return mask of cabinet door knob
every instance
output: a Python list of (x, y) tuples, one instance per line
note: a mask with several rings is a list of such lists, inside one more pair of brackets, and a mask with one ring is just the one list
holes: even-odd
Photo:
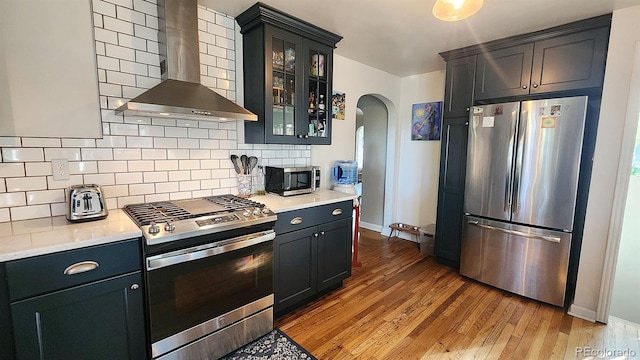
[(325, 235), (325, 233), (326, 232), (322, 231), (321, 230), (320, 235)]
[(140, 287), (139, 286), (138, 284), (134, 284), (132, 285), (131, 286), (131, 290), (136, 290)]
[(309, 136), (310, 135), (306, 134), (305, 133), (304, 138), (309, 138)]
[(468, 108), (467, 106), (466, 111), (469, 112), (470, 110), (469, 106)]
[(526, 89), (525, 90), (529, 87), (526, 85), (522, 85), (522, 89)]
[(296, 136), (299, 138), (302, 138), (304, 136), (300, 134)]
[(313, 236), (313, 237), (317, 237), (320, 235), (318, 233), (314, 233)]
[(534, 88), (538, 88), (539, 85), (535, 83), (531, 86)]

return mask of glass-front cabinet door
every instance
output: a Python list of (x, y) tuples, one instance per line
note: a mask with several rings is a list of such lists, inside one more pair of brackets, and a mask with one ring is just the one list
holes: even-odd
[(305, 105), (306, 111), (304, 115), (304, 120), (301, 125), (306, 127), (305, 138), (310, 140), (305, 143), (314, 144), (329, 144), (331, 136), (330, 128), (331, 124), (331, 113), (332, 89), (331, 82), (332, 76), (331, 71), (332, 53), (332, 49), (326, 46), (304, 39), (305, 63), (305, 94), (307, 97), (307, 101)]
[(267, 68), (271, 68), (267, 73), (267, 102), (271, 109), (266, 115), (271, 117), (271, 121), (266, 123), (267, 127), (268, 137), (279, 143), (298, 143), (297, 136), (300, 132), (298, 122), (298, 109), (296, 93), (300, 93), (302, 87), (298, 79), (301, 75), (301, 63), (302, 53), (301, 38), (275, 29), (269, 32), (267, 42), (271, 46), (267, 50)]

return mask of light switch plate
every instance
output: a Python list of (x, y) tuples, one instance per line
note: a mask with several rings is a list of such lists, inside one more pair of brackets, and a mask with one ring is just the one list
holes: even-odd
[(54, 180), (69, 180), (69, 169), (68, 160), (64, 159), (54, 159), (51, 161), (52, 167), (52, 174)]

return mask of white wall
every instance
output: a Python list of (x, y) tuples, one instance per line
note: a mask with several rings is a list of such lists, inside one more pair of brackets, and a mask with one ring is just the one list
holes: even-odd
[(410, 141), (411, 104), (435, 101), (442, 101), (444, 90), (444, 70), (402, 78), (392, 75), (343, 57), (336, 55), (334, 59), (334, 90), (346, 93), (345, 121), (333, 120), (332, 146), (311, 146), (311, 163), (322, 167), (324, 187), (330, 188), (330, 171), (334, 160), (355, 159), (356, 105), (362, 95), (373, 95), (383, 101), (387, 107), (389, 114), (385, 195), (385, 204), (383, 232), (388, 233), (388, 225), (392, 222), (402, 222), (420, 225), (435, 223), (436, 215), (440, 141)]
[(400, 184), (398, 194), (398, 202), (403, 205), (398, 207), (396, 221), (421, 226), (436, 223), (437, 194), (439, 171), (440, 141), (411, 141), (411, 132), (412, 105), (418, 103), (442, 101), (444, 94), (445, 71), (434, 72), (402, 78), (402, 97), (400, 105), (400, 135), (399, 174)]
[(611, 302), (611, 315), (640, 325), (640, 304), (637, 299), (640, 299), (640, 273), (638, 270), (638, 264), (637, 257), (640, 252), (640, 238), (637, 237), (640, 232), (640, 224), (637, 220), (640, 216), (640, 176), (631, 176), (629, 184), (620, 244), (618, 255), (615, 278)]
[(621, 148), (623, 130), (625, 119), (635, 52), (635, 43), (640, 40), (640, 34), (637, 30), (637, 21), (640, 17), (640, 6), (614, 11), (613, 16), (602, 101), (593, 166), (593, 171), (586, 214), (585, 226), (578, 275), (575, 298), (570, 313), (594, 320), (597, 309), (608, 235), (611, 218), (618, 164)]

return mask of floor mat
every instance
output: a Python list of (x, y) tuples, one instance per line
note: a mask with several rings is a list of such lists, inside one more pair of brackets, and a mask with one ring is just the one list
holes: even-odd
[(222, 360), (318, 360), (284, 333), (278, 329), (274, 330), (239, 349), (223, 357)]

